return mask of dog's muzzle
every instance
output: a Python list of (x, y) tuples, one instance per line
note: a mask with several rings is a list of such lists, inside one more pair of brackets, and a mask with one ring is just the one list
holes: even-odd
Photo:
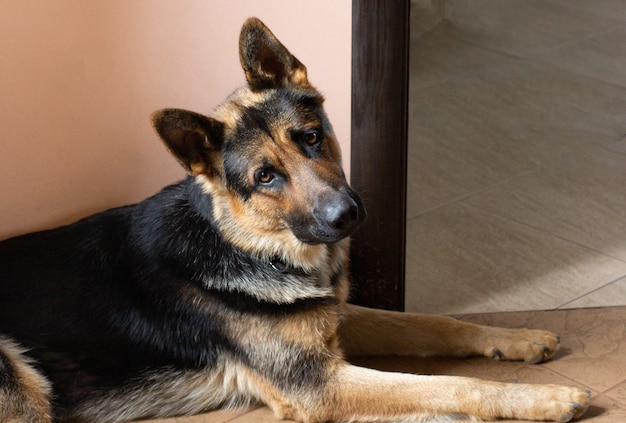
[(311, 213), (307, 218), (299, 220), (300, 224), (292, 225), (292, 229), (297, 238), (301, 241), (309, 244), (332, 243), (349, 236), (362, 224), (366, 217), (366, 212), (361, 198), (355, 191), (348, 187), (344, 187), (338, 190), (330, 189), (319, 195)]

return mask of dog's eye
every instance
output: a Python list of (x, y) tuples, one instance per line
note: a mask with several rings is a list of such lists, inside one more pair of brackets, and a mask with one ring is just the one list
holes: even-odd
[(304, 141), (307, 145), (312, 146), (318, 143), (321, 139), (321, 137), (318, 131), (309, 131), (304, 133), (303, 136)]
[(267, 170), (261, 170), (258, 174), (258, 178), (257, 176), (258, 181), (262, 184), (267, 184), (271, 183), (274, 179), (274, 175), (271, 171)]

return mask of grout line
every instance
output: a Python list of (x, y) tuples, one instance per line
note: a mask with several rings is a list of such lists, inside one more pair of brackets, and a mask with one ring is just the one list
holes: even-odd
[[(473, 204), (466, 204), (467, 206), (498, 217), (520, 225), (525, 226), (539, 232), (576, 246), (623, 263), (626, 263), (626, 260), (596, 249), (596, 248), (583, 244), (577, 241), (555, 233), (550, 231), (516, 219), (506, 216), (500, 214)], [(626, 274), (626, 273), (617, 278), (619, 279), (623, 278)], [(613, 284), (614, 281), (608, 282)]]
[[(612, 255), (563, 236), (525, 222), (497, 213), (474, 204), (464, 203), (465, 206), (472, 208), (491, 215), (532, 229), (536, 231), (550, 236), (593, 252), (600, 255), (625, 263), (625, 259), (618, 257)], [(524, 172), (515, 176), (499, 182), (483, 189), (467, 194), (445, 203), (420, 212), (410, 217), (406, 218), (407, 222), (410, 220), (421, 217), (436, 210), (455, 204), (463, 202), (471, 198), (485, 193), (508, 183), (535, 173), (542, 168), (536, 165), (535, 169)], [(626, 275), (626, 273), (617, 278), (620, 279)], [(612, 280), (610, 283), (616, 282)]]
[(416, 214), (406, 217), (407, 222), (412, 219), (419, 218), (427, 214), (442, 208), (465, 201), (466, 200), (475, 196), (480, 195), (498, 187), (538, 172), (541, 168), (541, 166), (537, 165), (533, 168), (513, 176), (490, 185), (484, 188), (473, 191), (467, 194), (463, 195), (439, 205), (420, 211)]
[(537, 65), (541, 65), (564, 73), (568, 73), (582, 79), (587, 79), (594, 82), (603, 84), (623, 90), (626, 88), (626, 85), (621, 84), (598, 77), (589, 74), (583, 73), (574, 68), (564, 68), (557, 65), (556, 63), (548, 61), (548, 59), (538, 56), (529, 59), (529, 62)]
[(607, 288), (612, 285), (615, 284), (626, 277), (626, 274), (623, 274), (616, 279), (607, 283), (604, 285), (591, 290), (591, 291), (587, 292), (583, 294), (578, 297), (564, 303), (557, 307), (555, 310), (567, 310), (566, 306), (576, 301), (593, 294), (594, 293), (605, 288)]
[(622, 409), (626, 409), (626, 402), (615, 397), (609, 394), (603, 393), (602, 395), (612, 401), (615, 402), (618, 407)]
[(622, 385), (626, 385), (626, 380), (623, 380), (603, 391), (600, 395), (601, 395), (616, 403), (619, 407), (619, 408), (626, 409), (626, 403), (624, 400), (614, 397), (608, 392)]
[[(592, 387), (587, 384), (580, 381), (570, 376), (565, 373), (562, 373), (551, 368), (546, 366), (540, 365), (541, 369), (548, 372), (558, 376), (566, 379), (574, 383), (590, 390), (592, 394), (592, 396), (596, 396), (603, 395), (604, 392), (601, 391)], [(593, 395), (595, 393), (597, 395)], [(550, 361), (546, 362), (549, 363)]]
[[(626, 384), (626, 380), (621, 380), (621, 381), (603, 391), (602, 394), (607, 395), (607, 392), (616, 388), (621, 385), (622, 385)], [(620, 403), (623, 401), (619, 401)]]
[(619, 31), (625, 27), (624, 23), (620, 21), (613, 21), (613, 25), (606, 29), (596, 31), (583, 36), (580, 36), (574, 39), (570, 39), (550, 46), (536, 49), (535, 51), (523, 52), (507, 50), (507, 47), (493, 46), (485, 44), (479, 40), (475, 40), (461, 35), (455, 38), (468, 45), (479, 48), (493, 53), (497, 53), (512, 58), (523, 60), (530, 60), (535, 59), (539, 56), (550, 52), (570, 46), (575, 47), (579, 44), (604, 35)]
[(624, 28), (624, 24), (620, 22), (621, 23), (616, 23), (608, 29), (600, 30), (578, 38), (574, 40), (568, 40), (543, 49), (538, 50), (524, 57), (526, 59), (532, 60), (551, 52), (568, 47), (577, 47), (582, 43), (587, 42), (596, 38), (616, 32)]
[[(509, 66), (513, 63), (517, 63), (518, 65), (524, 61), (524, 58), (512, 53), (502, 51), (479, 44), (473, 43), (465, 39), (454, 37), (454, 39), (460, 43), (494, 55), (494, 60), (487, 63), (482, 64), (471, 70), (451, 71), (448, 76), (443, 79), (426, 83), (419, 83), (421, 72), (410, 72), (413, 77), (418, 79), (417, 83), (409, 83), (411, 87), (423, 89), (448, 83), (451, 81), (459, 81), (472, 78), (483, 73), (486, 69), (491, 70), (502, 67)], [(410, 61), (412, 56), (410, 51), (409, 59)]]
[[(592, 252), (599, 255), (618, 261), (622, 263), (626, 263), (626, 260), (619, 258), (578, 242), (535, 226), (510, 217), (501, 215), (492, 211), (485, 209), (473, 204), (465, 204), (466, 206), (514, 223), (520, 225), (524, 226), (543, 234), (560, 240), (567, 243)], [(618, 282), (626, 277), (626, 273), (623, 273), (612, 280), (599, 287), (593, 289), (579, 296), (553, 308), (550, 310), (567, 310), (566, 306), (584, 297)]]

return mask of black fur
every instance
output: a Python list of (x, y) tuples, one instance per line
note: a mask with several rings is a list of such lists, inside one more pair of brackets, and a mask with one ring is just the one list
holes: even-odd
[(15, 384), (15, 374), (11, 364), (8, 357), (0, 351), (0, 390), (6, 389), (13, 388)]

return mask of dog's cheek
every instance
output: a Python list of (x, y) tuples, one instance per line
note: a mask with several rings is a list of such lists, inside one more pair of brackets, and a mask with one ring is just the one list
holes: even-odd
[(255, 226), (259, 229), (266, 231), (277, 231), (285, 228), (284, 215), (285, 203), (276, 199), (261, 195), (253, 194), (249, 199), (239, 203), (240, 217), (246, 221), (246, 226)]

